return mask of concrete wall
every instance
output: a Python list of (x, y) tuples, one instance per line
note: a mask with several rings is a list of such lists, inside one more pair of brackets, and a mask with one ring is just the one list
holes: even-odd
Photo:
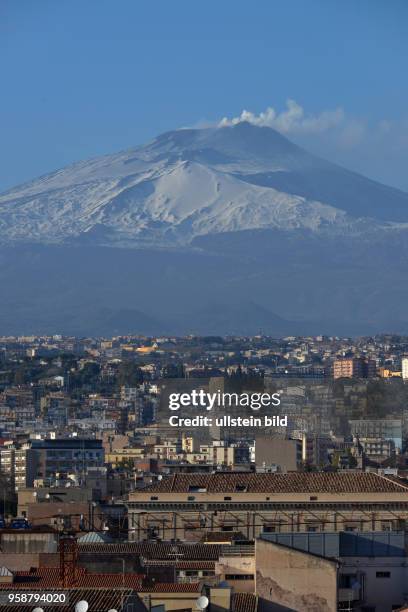
[(283, 472), (292, 471), (296, 471), (301, 463), (301, 451), (302, 445), (299, 440), (291, 440), (277, 437), (267, 436), (257, 436), (255, 443), (255, 458), (257, 466), (263, 466), (264, 463), (266, 467), (276, 464), (280, 466)]
[(0, 548), (3, 553), (21, 554), (52, 553), (57, 551), (58, 544), (57, 539), (57, 534), (53, 533), (43, 533), (20, 530), (5, 532), (0, 533)]
[[(374, 558), (364, 557), (350, 557), (341, 559), (342, 565), (341, 570), (341, 574), (357, 574), (363, 576), (364, 588), (364, 606), (370, 606), (375, 607), (376, 612), (391, 612), (394, 606), (402, 606), (406, 599), (406, 595), (408, 592), (408, 568), (405, 563), (406, 559), (399, 557), (378, 557)], [(381, 577), (377, 576), (378, 573), (389, 573), (390, 577)]]
[(332, 561), (261, 540), (256, 540), (256, 593), (259, 597), (259, 611), (278, 612), (337, 612), (337, 564)]
[(236, 575), (253, 575), (255, 578), (255, 557), (220, 557), (218, 562), (215, 563), (215, 573), (219, 580), (226, 580), (235, 592), (254, 593), (255, 583), (254, 579), (250, 580), (233, 580), (227, 576)]
[(196, 602), (201, 593), (199, 591), (195, 593), (185, 593), (181, 592), (175, 593), (150, 593), (143, 592), (138, 594), (141, 600), (144, 601), (145, 605), (150, 607), (162, 605), (164, 606), (166, 611), (173, 610), (184, 610), (189, 609), (199, 611)]
[(28, 571), (32, 567), (39, 567), (39, 553), (28, 553), (24, 554), (20, 553), (0, 553), (0, 566), (3, 566), (13, 572), (18, 571)]

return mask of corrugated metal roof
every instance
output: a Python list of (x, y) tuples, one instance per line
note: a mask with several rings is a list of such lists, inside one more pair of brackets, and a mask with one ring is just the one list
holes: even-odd
[(96, 532), (90, 532), (85, 534), (78, 538), (78, 543), (93, 543), (97, 544), (112, 543), (113, 541), (109, 535)]

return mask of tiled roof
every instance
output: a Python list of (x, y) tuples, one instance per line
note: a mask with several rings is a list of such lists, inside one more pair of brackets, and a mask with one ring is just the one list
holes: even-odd
[[(143, 576), (138, 574), (122, 573), (113, 574), (89, 573), (85, 568), (77, 567), (77, 576), (75, 588), (88, 589), (117, 589), (122, 590), (122, 588), (130, 589), (136, 592), (191, 592), (195, 593), (199, 591), (199, 583), (156, 583), (148, 585), (142, 585)], [(59, 585), (59, 567), (40, 567), (33, 570), (14, 572), (14, 583), (0, 583), (0, 590), (21, 590), (25, 589), (36, 590), (62, 590)]]
[(231, 605), (232, 612), (256, 612), (258, 605), (258, 600), (256, 595), (249, 593), (235, 593), (232, 597), (232, 607)]
[(175, 562), (174, 559), (162, 560), (153, 559), (147, 560), (143, 560), (143, 566), (156, 567), (174, 567), (177, 569), (188, 569), (207, 570), (211, 570), (215, 569), (215, 561), (198, 560), (192, 561), (185, 561), (183, 560)]
[(144, 587), (138, 591), (141, 592), (145, 592), (168, 593), (201, 593), (201, 587), (199, 583), (155, 583), (154, 585)]
[(218, 531), (212, 531), (205, 534), (202, 539), (203, 542), (212, 542), (216, 543), (223, 542), (232, 542), (236, 540), (246, 540), (245, 536), (239, 531), (230, 532)]
[[(192, 489), (203, 489), (203, 492), (212, 493), (322, 493), (365, 493), (378, 492), (388, 493), (393, 492), (408, 493), (408, 485), (402, 481), (368, 472), (310, 473), (295, 472), (286, 474), (270, 474), (236, 473), (226, 472), (224, 473), (202, 474), (182, 474), (178, 473), (155, 483), (144, 489), (143, 492), (182, 493), (192, 492)], [(137, 500), (137, 492), (132, 497)]]
[(222, 550), (220, 545), (196, 543), (189, 544), (181, 543), (176, 545), (168, 542), (135, 542), (131, 543), (109, 544), (85, 544), (79, 543), (78, 547), (80, 556), (90, 554), (103, 554), (107, 555), (123, 554), (140, 555), (148, 559), (163, 560), (167, 560), (177, 553), (185, 560), (218, 560)]
[[(77, 576), (76, 587), (85, 588), (98, 588), (102, 586), (105, 588), (121, 588), (122, 586), (136, 590), (141, 588), (143, 576), (142, 575), (126, 573), (123, 575), (120, 573), (113, 574), (89, 573), (85, 568), (77, 567)], [(14, 572), (14, 579), (13, 583), (0, 583), (0, 589), (11, 589), (34, 588), (38, 589), (59, 588), (59, 567), (41, 567), (32, 572), (22, 571)]]

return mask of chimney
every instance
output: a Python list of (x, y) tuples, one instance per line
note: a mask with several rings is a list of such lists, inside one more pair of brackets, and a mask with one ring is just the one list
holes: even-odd
[(59, 568), (59, 580), (61, 588), (69, 588), (75, 585), (77, 580), (77, 566), (78, 550), (76, 538), (74, 536), (66, 535), (62, 535), (59, 542), (60, 565)]

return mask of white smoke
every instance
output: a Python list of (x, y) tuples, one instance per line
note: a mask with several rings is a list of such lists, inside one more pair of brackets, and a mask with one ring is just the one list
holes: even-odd
[(324, 132), (344, 122), (345, 114), (342, 108), (338, 108), (330, 111), (324, 111), (316, 115), (306, 115), (304, 109), (294, 100), (288, 99), (286, 103), (286, 109), (279, 113), (273, 107), (269, 107), (263, 112), (257, 115), (251, 111), (243, 110), (240, 116), (232, 118), (224, 117), (218, 124), (220, 127), (233, 125), (245, 121), (258, 126), (264, 126), (271, 127), (284, 134), (308, 134)]

